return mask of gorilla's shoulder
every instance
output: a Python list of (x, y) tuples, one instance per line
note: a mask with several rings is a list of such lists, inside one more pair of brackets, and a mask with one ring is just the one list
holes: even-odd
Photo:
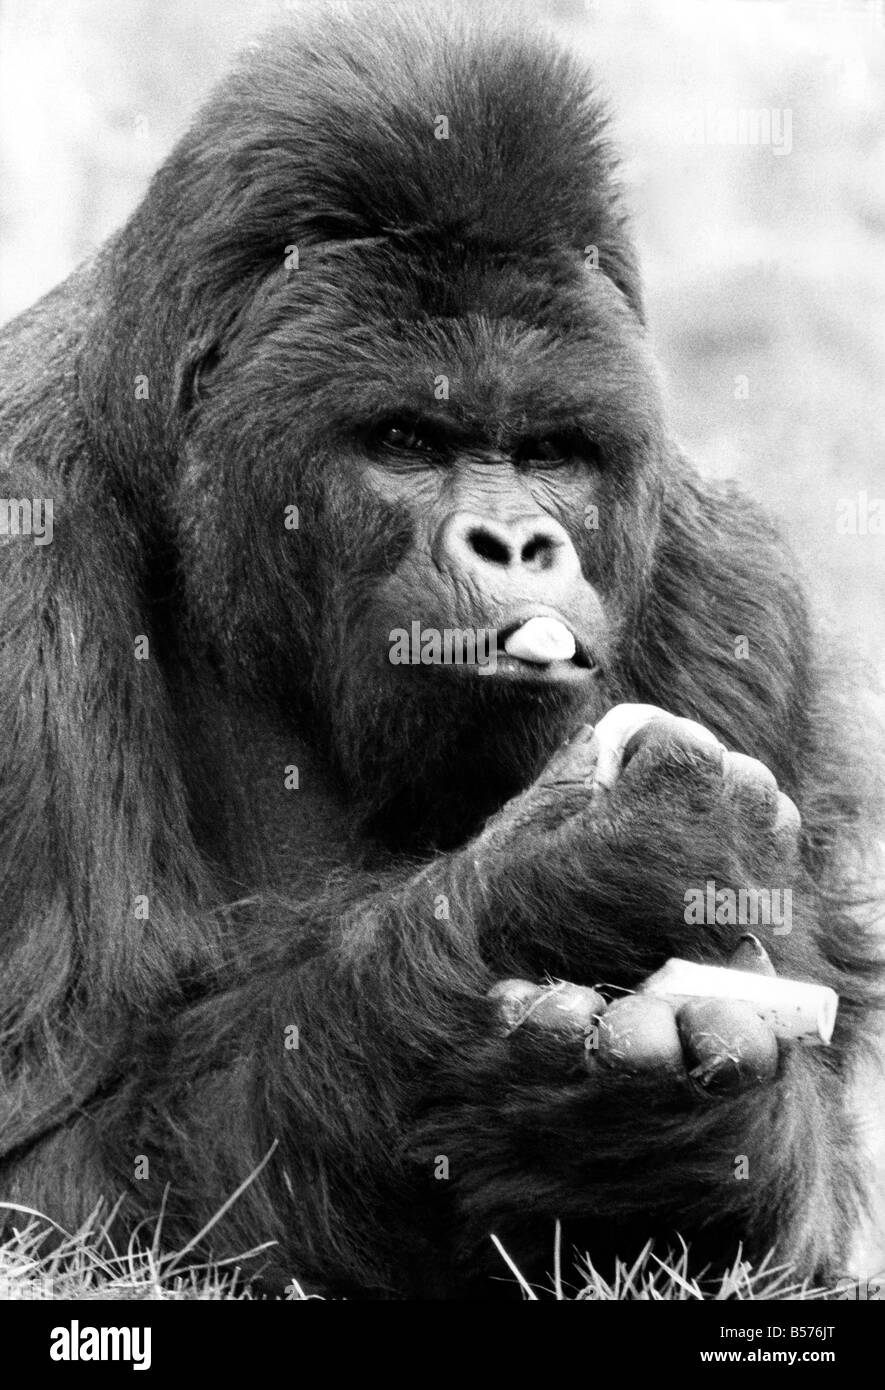
[(80, 345), (103, 310), (104, 296), (100, 260), (96, 258), (85, 263), (38, 301), (0, 329), (0, 430), (4, 436), (48, 390), (55, 392), (56, 405), (60, 404), (59, 392), (72, 368)]

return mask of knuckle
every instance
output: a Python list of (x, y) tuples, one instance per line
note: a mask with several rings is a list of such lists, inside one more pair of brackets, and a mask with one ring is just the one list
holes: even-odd
[(776, 778), (766, 765), (753, 757), (738, 753), (727, 753), (723, 769), (727, 796), (739, 805), (746, 814), (764, 824), (771, 824), (778, 814), (779, 790)]
[(643, 744), (635, 753), (634, 781), (649, 789), (655, 798), (677, 795), (688, 798), (694, 811), (700, 813), (710, 810), (721, 794), (721, 783), (723, 751), (715, 737), (690, 721), (673, 719), (666, 723), (659, 722), (649, 728)]
[(773, 773), (763, 762), (751, 756), (736, 752), (730, 752), (725, 755), (724, 768), (726, 776), (737, 784), (771, 789), (773, 793), (777, 793), (778, 785)]
[(774, 827), (775, 833), (780, 842), (794, 842), (799, 835), (802, 825), (801, 814), (794, 801), (784, 793), (778, 793)]

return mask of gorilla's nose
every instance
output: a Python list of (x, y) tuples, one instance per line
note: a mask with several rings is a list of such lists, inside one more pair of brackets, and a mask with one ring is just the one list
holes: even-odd
[(536, 591), (559, 590), (580, 581), (580, 562), (569, 535), (561, 525), (552, 518), (538, 515), (520, 516), (507, 520), (493, 519), (460, 511), (449, 516), (439, 529), (434, 546), (434, 555), (437, 563), (455, 573), (469, 574), (481, 584), (511, 587)]

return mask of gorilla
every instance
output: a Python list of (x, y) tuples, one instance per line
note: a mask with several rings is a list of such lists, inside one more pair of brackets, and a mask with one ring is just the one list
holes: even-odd
[[(687, 1241), (699, 1269), (774, 1251), (805, 1277), (823, 1277), (843, 1260), (866, 1186), (848, 1096), (878, 988), (875, 952), (857, 907), (871, 833), (851, 724), (784, 544), (757, 505), (733, 487), (701, 480), (666, 424), (606, 112), (580, 60), (531, 27), (422, 8), (292, 26), (248, 51), (156, 175), (140, 208), (90, 262), (3, 331), (0, 480), (8, 522), (0, 553), (0, 985), (3, 1027), (0, 1195), (70, 1229), (103, 1203), (124, 1233), (159, 1218), (167, 1247), (195, 1240), (217, 1257), (276, 1243), (267, 1268), (329, 1293), (393, 1298), (487, 1296), (504, 1287), (493, 1234), (530, 1278), (545, 1278), (556, 1224), (599, 1264)], [(841, 1001), (832, 1044), (809, 1048), (778, 1039), (750, 1004), (679, 1008), (640, 989), (669, 957), (770, 972), (835, 988)], [(707, 887), (789, 893), (789, 922), (694, 921), (685, 902)], [(40, 545), (24, 523), (42, 507), (53, 526)]]

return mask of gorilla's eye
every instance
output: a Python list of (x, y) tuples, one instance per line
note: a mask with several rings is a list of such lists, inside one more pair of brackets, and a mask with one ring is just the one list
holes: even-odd
[(375, 447), (401, 453), (433, 453), (439, 446), (431, 427), (424, 426), (421, 422), (402, 419), (384, 421), (373, 433), (372, 442)]
[(521, 441), (514, 452), (514, 458), (517, 463), (554, 466), (579, 460), (595, 460), (599, 453), (593, 444), (578, 430), (564, 430), (554, 432), (543, 436), (526, 438)]

